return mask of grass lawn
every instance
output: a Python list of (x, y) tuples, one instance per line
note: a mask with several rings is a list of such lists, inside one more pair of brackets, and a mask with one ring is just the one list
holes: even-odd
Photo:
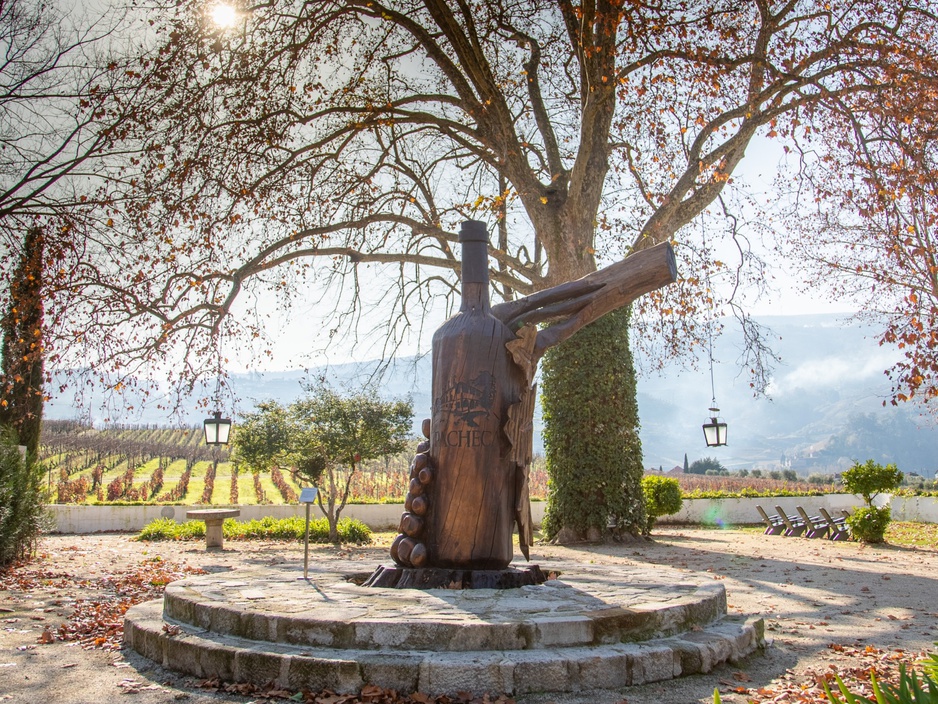
[(887, 529), (885, 539), (888, 544), (904, 547), (920, 547), (938, 549), (938, 524), (905, 522), (892, 522)]

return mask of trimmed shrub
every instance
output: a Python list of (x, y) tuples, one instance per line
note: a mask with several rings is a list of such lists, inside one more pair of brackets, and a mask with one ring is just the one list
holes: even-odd
[(43, 466), (31, 460), (31, 455), (25, 460), (19, 450), (15, 435), (10, 429), (2, 429), (0, 433), (0, 567), (27, 558), (34, 552), (39, 536), (46, 525), (46, 515), (43, 508), (42, 477), (45, 470)]
[(160, 518), (152, 521), (143, 528), (136, 539), (143, 541), (178, 540), (185, 540), (205, 537), (206, 527), (204, 521), (190, 521), (183, 523), (178, 523), (169, 518)]
[(664, 515), (674, 514), (681, 509), (683, 502), (681, 489), (678, 480), (674, 478), (652, 475), (643, 477), (641, 484), (644, 497), (647, 518), (643, 535), (649, 535), (657, 518)]
[(886, 530), (891, 520), (891, 510), (889, 506), (880, 507), (868, 506), (856, 509), (851, 515), (846, 518), (846, 523), (855, 538), (865, 543), (878, 543), (883, 542)]
[[(305, 518), (296, 516), (283, 519), (276, 519), (269, 517), (242, 522), (234, 519), (226, 519), (223, 524), (223, 533), (226, 540), (277, 540), (294, 541), (303, 539), (305, 527)], [(205, 525), (203, 521), (189, 521), (185, 523), (176, 523), (173, 519), (162, 518), (152, 521), (143, 528), (137, 539), (145, 541), (174, 540), (186, 540), (204, 538), (205, 532)], [(358, 519), (342, 518), (338, 523), (337, 528), (340, 541), (344, 543), (370, 543), (373, 536), (369, 527)], [(330, 542), (328, 521), (324, 518), (310, 520), (310, 543), (326, 543)]]

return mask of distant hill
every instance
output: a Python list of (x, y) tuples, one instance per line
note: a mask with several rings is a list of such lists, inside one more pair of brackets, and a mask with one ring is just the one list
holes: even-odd
[(882, 407), (891, 387), (883, 372), (891, 363), (893, 351), (878, 347), (873, 329), (857, 324), (844, 324), (837, 315), (764, 317), (759, 320), (776, 334), (771, 346), (781, 357), (767, 397), (754, 398), (745, 372), (741, 374), (736, 364), (743, 343), (727, 321), (727, 334), (715, 342), (715, 391), (722, 418), (728, 423), (728, 446), (706, 449), (700, 425), (707, 420), (711, 396), (709, 370), (703, 362), (695, 372), (670, 363), (661, 374), (640, 379), (638, 400), (642, 425), (641, 433), (646, 465), (667, 468), (682, 464), (685, 451), (690, 461), (705, 456), (717, 457), (727, 468), (790, 467), (802, 474), (839, 471), (855, 461), (873, 458), (882, 462), (896, 462), (899, 468), (933, 477), (938, 463), (938, 428), (913, 405)]
[[(938, 461), (938, 429), (913, 406), (882, 407), (890, 386), (882, 371), (891, 363), (890, 351), (877, 346), (873, 331), (859, 324), (845, 324), (835, 315), (765, 317), (759, 320), (774, 331), (773, 349), (783, 358), (774, 375), (769, 398), (755, 398), (737, 364), (742, 342), (731, 321), (714, 347), (716, 396), (722, 417), (729, 425), (729, 444), (722, 448), (705, 448), (701, 429), (711, 400), (709, 369), (703, 361), (695, 371), (673, 362), (659, 372), (639, 379), (638, 398), (645, 465), (651, 467), (682, 465), (685, 453), (691, 462), (706, 455), (717, 458), (729, 469), (791, 467), (801, 474), (838, 471), (850, 465), (852, 459), (896, 462), (900, 469), (934, 477)], [(231, 380), (244, 412), (263, 399), (275, 399), (287, 404), (302, 393), (301, 381), (324, 379), (336, 387), (360, 388), (382, 370), (380, 362), (338, 364), (311, 370), (238, 374)], [(430, 359), (427, 355), (394, 360), (385, 368), (379, 387), (384, 397), (411, 396), (415, 410), (414, 434), (430, 409)], [(154, 424), (170, 423), (163, 412), (146, 407), (132, 415), (102, 410), (100, 397), (85, 397), (85, 412), (91, 419)], [(74, 399), (64, 397), (53, 400), (47, 407), (48, 418), (73, 419), (82, 416)], [(198, 423), (206, 416), (191, 405), (181, 422)], [(536, 415), (536, 429), (540, 431), (540, 414)], [(540, 450), (540, 432), (534, 441)]]

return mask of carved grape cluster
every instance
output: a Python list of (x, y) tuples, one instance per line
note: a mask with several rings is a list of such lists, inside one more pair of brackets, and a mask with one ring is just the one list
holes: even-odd
[(425, 418), (422, 425), (423, 434), (428, 439), (418, 445), (417, 452), (410, 466), (410, 481), (409, 490), (405, 500), (405, 511), (402, 515), (399, 529), (400, 533), (391, 545), (390, 554), (395, 563), (401, 566), (418, 568), (426, 566), (429, 556), (425, 543), (421, 539), (424, 533), (426, 516), (429, 509), (427, 490), (433, 479), (433, 471), (430, 465), (429, 454), (430, 420)]

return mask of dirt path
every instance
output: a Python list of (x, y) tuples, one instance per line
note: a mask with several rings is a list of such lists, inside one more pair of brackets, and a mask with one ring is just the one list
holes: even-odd
[[(655, 542), (578, 549), (536, 546), (531, 559), (544, 567), (554, 560), (576, 560), (596, 564), (657, 564), (709, 574), (726, 585), (731, 612), (764, 616), (771, 647), (735, 666), (724, 667), (710, 674), (619, 691), (595, 691), (578, 695), (542, 695), (519, 698), (519, 704), (613, 704), (683, 704), (712, 701), (713, 688), (720, 687), (725, 702), (765, 701), (832, 665), (842, 669), (893, 656), (897, 647), (914, 651), (932, 647), (938, 636), (938, 552), (934, 549), (912, 549), (766, 536), (750, 531), (663, 528), (657, 531)], [(177, 676), (130, 652), (102, 650), (116, 640), (91, 606), (115, 598), (115, 591), (130, 596), (158, 590), (160, 581), (185, 569), (228, 570), (239, 566), (302, 562), (302, 546), (274, 543), (227, 543), (224, 552), (206, 552), (201, 543), (139, 543), (124, 535), (53, 536), (43, 540), (41, 560), (0, 578), (0, 701), (97, 704), (123, 694), (134, 704), (180, 701), (192, 703), (252, 701), (252, 697), (204, 691), (194, 679)], [(385, 548), (348, 548), (314, 547), (311, 560), (361, 559), (365, 571), (387, 560)], [(74, 636), (100, 645), (86, 650), (78, 642), (57, 640), (67, 622)], [(76, 605), (82, 608), (83, 620), (74, 621)]]

